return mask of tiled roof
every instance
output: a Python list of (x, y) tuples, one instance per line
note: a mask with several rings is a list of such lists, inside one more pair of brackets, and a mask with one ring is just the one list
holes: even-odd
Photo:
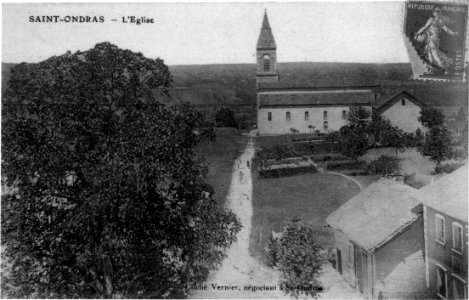
[(371, 250), (383, 244), (387, 241), (404, 227), (410, 224), (417, 219), (417, 215), (410, 210), (419, 204), (417, 201), (408, 196), (417, 190), (400, 182), (389, 179), (381, 179), (367, 187), (327, 217), (326, 222), (332, 227), (341, 230), (349, 239), (362, 247), (366, 250)]
[(412, 195), (413, 198), (423, 203), (423, 204), (433, 208), (445, 214), (466, 222), (468, 222), (468, 173), (467, 164), (457, 170), (422, 188)]
[(355, 105), (370, 105), (374, 99), (374, 93), (370, 90), (323, 90), (319, 91), (303, 91), (297, 92), (293, 91), (271, 92), (263, 92), (259, 93), (259, 106), (261, 107), (292, 106), (321, 106), (340, 105), (344, 106)]
[(370, 86), (379, 85), (381, 79), (389, 79), (395, 73), (404, 78), (411, 75), (410, 66), (401, 65), (392, 65), (366, 64), (344, 63), (324, 63), (304, 62), (300, 63), (278, 63), (277, 70), (279, 74), (279, 82), (260, 82), (258, 88), (261, 89), (306, 88), (311, 87), (343, 87)]
[(405, 98), (419, 106), (423, 108), (428, 106), (427, 105), (407, 92), (408, 91), (401, 91), (389, 97), (382, 97), (373, 102), (373, 107), (377, 109), (378, 109), (379, 113), (381, 113), (388, 109), (390, 107), (395, 103), (399, 101), (403, 98)]

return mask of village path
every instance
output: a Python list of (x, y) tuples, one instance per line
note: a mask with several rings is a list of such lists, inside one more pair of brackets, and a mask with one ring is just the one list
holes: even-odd
[[(252, 136), (243, 153), (234, 164), (231, 183), (226, 203), (226, 207), (232, 210), (239, 218), (243, 226), (237, 236), (237, 242), (232, 244), (227, 252), (227, 256), (218, 269), (211, 272), (205, 282), (206, 290), (194, 290), (189, 298), (202, 299), (293, 299), (290, 295), (286, 295), (278, 286), (280, 276), (279, 271), (266, 267), (249, 254), (249, 238), (251, 229), (253, 210), (252, 196), (253, 186), (251, 169), (247, 167), (247, 162), (251, 162), (255, 152)], [(322, 299), (362, 299), (341, 277), (330, 265), (326, 263), (319, 278), (324, 290), (317, 296)], [(217, 290), (216, 286), (237, 287), (232, 290)], [(257, 289), (265, 287), (276, 287), (276, 290)], [(302, 294), (298, 299), (312, 299)], [(256, 292), (251, 287), (257, 287)], [(244, 290), (250, 285), (251, 289)]]
[(363, 186), (361, 183), (352, 177), (338, 172), (328, 171), (325, 173), (331, 174), (338, 175), (342, 177), (346, 178), (353, 182), (358, 186), (360, 190), (363, 190), (364, 187)]
[[(252, 197), (252, 191), (253, 187), (251, 170), (247, 167), (247, 162), (251, 163), (255, 149), (251, 138), (245, 149), (243, 154), (238, 158), (234, 165), (231, 184), (226, 203), (227, 208), (231, 209), (239, 218), (243, 226), (237, 237), (237, 242), (232, 244), (227, 252), (227, 256), (223, 261), (220, 268), (210, 273), (206, 282), (207, 289), (194, 291), (190, 298), (231, 298), (245, 299), (256, 298), (264, 298), (277, 299), (290, 298), (285, 296), (283, 292), (278, 290), (279, 275), (277, 271), (263, 265), (250, 255), (249, 250), (249, 238), (251, 230), (251, 220), (253, 212)], [(254, 292), (253, 290), (244, 290), (250, 286), (260, 287), (267, 286), (276, 286), (277, 290), (271, 291), (259, 290)], [(215, 284), (219, 286), (228, 286), (232, 287), (237, 286), (234, 290), (219, 290), (212, 288)]]

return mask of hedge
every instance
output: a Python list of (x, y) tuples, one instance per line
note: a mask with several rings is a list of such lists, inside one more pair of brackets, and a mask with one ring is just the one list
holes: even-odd
[(320, 154), (310, 155), (311, 160), (312, 160), (316, 162), (322, 162), (338, 160), (347, 160), (347, 157), (341, 154), (337, 153), (331, 153), (327, 154)]
[(365, 165), (366, 167), (366, 162), (362, 161), (346, 160), (342, 160), (344, 161), (335, 161), (327, 162), (327, 170), (343, 170), (358, 169), (362, 169)]
[(306, 173), (316, 173), (317, 171), (316, 167), (313, 165), (308, 165), (310, 166), (306, 166), (291, 168), (283, 168), (264, 170), (259, 170), (259, 173), (260, 177), (267, 178), (276, 178), (290, 176)]

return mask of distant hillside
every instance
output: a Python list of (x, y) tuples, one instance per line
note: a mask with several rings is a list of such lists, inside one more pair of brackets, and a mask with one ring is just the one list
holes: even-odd
[[(383, 83), (383, 88), (392, 84), (392, 88), (386, 87), (382, 96), (386, 97), (401, 88), (411, 90), (414, 95), (431, 106), (448, 107), (454, 107), (467, 106), (467, 84), (445, 84), (423, 83), (409, 80), (412, 74), (410, 64), (397, 63), (393, 64), (330, 63), (300, 62), (278, 63), (278, 69), (281, 80), (294, 86), (313, 86), (318, 85), (341, 86), (353, 81), (366, 85)], [(179, 65), (169, 66), (170, 71), (174, 78), (174, 87), (171, 93), (171, 99), (162, 99), (161, 101), (168, 102), (178, 100), (189, 102), (201, 109), (213, 112), (221, 107), (229, 107), (239, 114), (244, 114), (250, 119), (255, 118), (256, 88), (256, 64), (214, 64), (212, 65)], [(10, 77), (10, 69), (16, 64), (2, 63), (2, 94), (5, 90), (7, 82)]]

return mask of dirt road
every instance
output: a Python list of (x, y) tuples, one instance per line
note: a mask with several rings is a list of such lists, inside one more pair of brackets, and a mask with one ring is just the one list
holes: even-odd
[[(194, 298), (242, 298), (246, 299), (253, 298), (290, 298), (282, 292), (278, 290), (278, 282), (279, 276), (278, 272), (262, 265), (249, 254), (249, 237), (251, 230), (251, 218), (253, 213), (252, 200), (252, 175), (247, 163), (251, 166), (251, 161), (254, 155), (254, 147), (252, 139), (246, 147), (245, 151), (237, 160), (233, 169), (232, 180), (226, 204), (241, 220), (243, 227), (237, 236), (237, 242), (233, 244), (227, 252), (227, 256), (218, 270), (212, 272), (209, 276), (206, 282), (207, 290), (195, 291), (191, 297)], [(266, 290), (266, 287), (277, 288), (273, 291)]]

